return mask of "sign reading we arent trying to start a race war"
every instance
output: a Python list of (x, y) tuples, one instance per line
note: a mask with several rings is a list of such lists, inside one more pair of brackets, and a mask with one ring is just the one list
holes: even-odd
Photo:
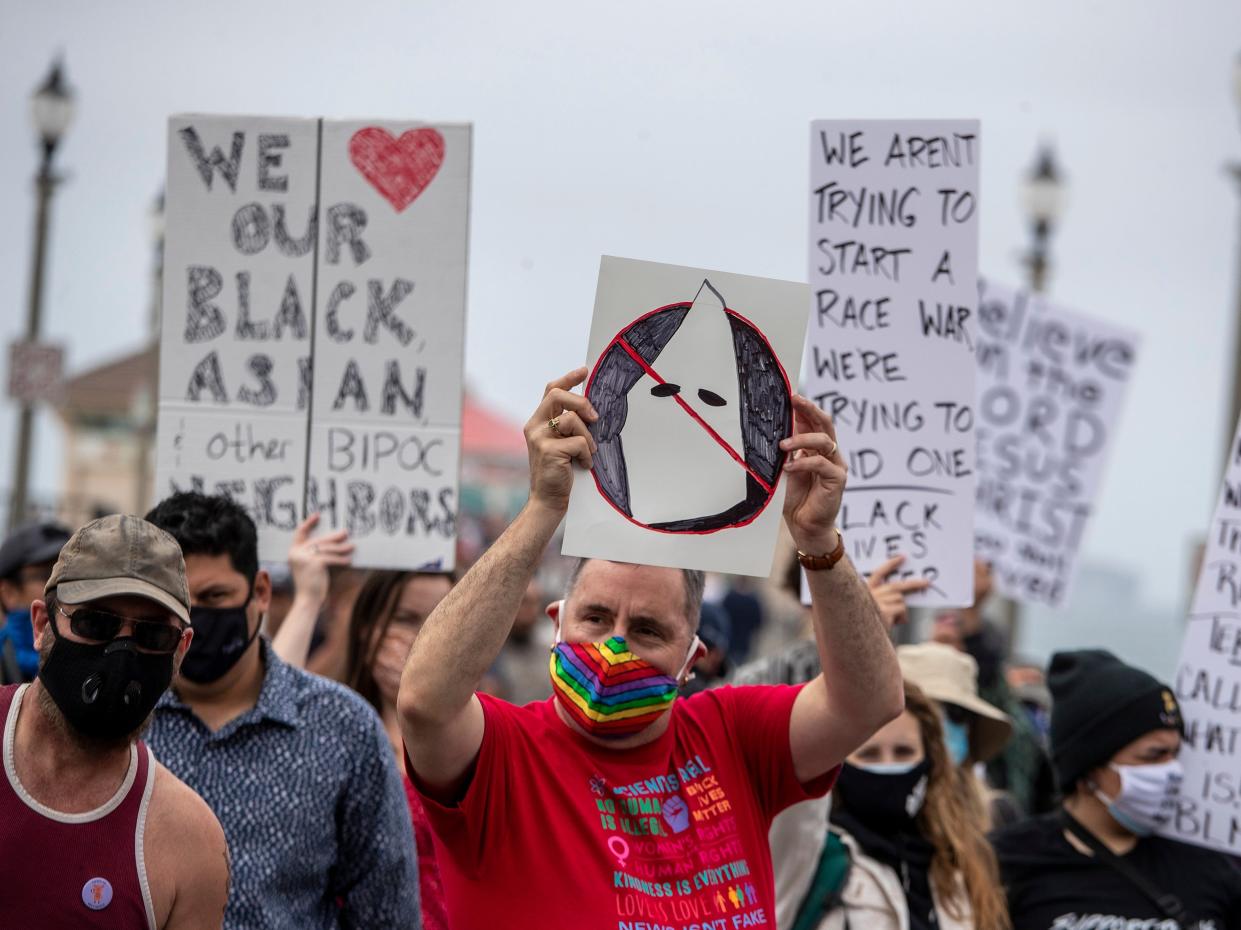
[(839, 525), (853, 563), (867, 573), (897, 553), (906, 556), (900, 575), (927, 578), (932, 584), (926, 591), (908, 595), (911, 605), (962, 606), (973, 602), (974, 419), (975, 389), (972, 335), (976, 309), (979, 128), (977, 121), (847, 121), (815, 121), (811, 133), (809, 280), (812, 292), (805, 376), (805, 393), (833, 417), (850, 473)]
[(319, 511), (322, 529), (347, 528), (356, 544), (354, 564), (366, 567), (452, 567), (455, 550), (471, 135), (470, 126), (223, 116), (176, 116), (170, 120), (159, 416), (157, 495), (188, 489), (231, 496), (246, 508), (259, 528), (261, 558), (283, 560), (299, 519)]

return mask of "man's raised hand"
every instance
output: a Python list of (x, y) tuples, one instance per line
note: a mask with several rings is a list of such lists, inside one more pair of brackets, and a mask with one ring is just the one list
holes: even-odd
[(907, 616), (906, 594), (924, 590), (931, 585), (931, 580), (924, 578), (915, 578), (888, 580), (905, 560), (905, 555), (896, 555), (878, 566), (869, 577), (867, 583), (873, 597), (881, 612), (885, 625), (889, 630), (906, 622)]
[(592, 456), (597, 448), (587, 426), (599, 417), (585, 396), (573, 393), (571, 389), (585, 381), (588, 369), (582, 366), (549, 383), (546, 387), (542, 400), (524, 429), (529, 455), (532, 500), (559, 512), (566, 511), (573, 481), (572, 466), (574, 462), (586, 469), (592, 468)]
[(329, 585), (329, 568), (333, 566), (346, 566), (350, 564), (355, 546), (348, 540), (348, 532), (342, 529), (312, 539), (312, 534), (320, 519), (319, 513), (313, 513), (300, 523), (294, 532), (288, 555), (288, 560), (296, 597), (303, 597), (321, 604), (327, 597)]
[(807, 398), (794, 394), (793, 398), (794, 431), (792, 436), (781, 441), (780, 448), (788, 454), (785, 464), (786, 491), (784, 505), (784, 516), (797, 549), (812, 555), (826, 555), (836, 548), (838, 541), (835, 526), (846, 481), (847, 467), (836, 440), (834, 426), (829, 416)]

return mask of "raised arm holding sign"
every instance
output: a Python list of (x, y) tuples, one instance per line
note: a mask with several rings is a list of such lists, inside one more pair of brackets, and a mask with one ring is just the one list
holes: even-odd
[[(696, 633), (704, 580), (700, 572), (598, 560), (580, 562), (563, 600), (548, 608), (559, 632), (548, 664), (555, 697), (519, 708), (473, 691), (507, 638), (525, 588), (567, 508), (575, 470), (599, 465), (602, 447), (590, 429), (601, 417), (590, 400), (572, 391), (588, 374), (580, 368), (551, 383), (525, 429), (530, 455), (531, 495), (525, 508), (426, 621), (405, 668), (399, 699), (408, 768), (421, 793), (445, 857), (444, 882), (450, 912), (466, 926), (501, 926), (516, 911), (549, 925), (614, 930), (618, 920), (733, 920), (735, 926), (767, 926), (774, 918), (772, 869), (766, 834), (772, 817), (789, 804), (826, 792), (843, 757), (902, 708), (900, 676), (878, 609), (846, 555), (831, 568), (810, 570), (816, 633), (825, 673), (804, 686), (724, 688), (678, 700), (676, 693), (701, 649)], [(782, 513), (796, 544), (811, 559), (829, 561), (841, 542), (835, 524), (847, 476), (830, 419), (804, 397), (793, 397), (792, 435), (781, 442), (786, 490)], [(564, 868), (530, 867), (549, 860), (572, 865), (573, 881), (565, 881)], [(486, 875), (487, 895), (477, 893), (479, 875)]]

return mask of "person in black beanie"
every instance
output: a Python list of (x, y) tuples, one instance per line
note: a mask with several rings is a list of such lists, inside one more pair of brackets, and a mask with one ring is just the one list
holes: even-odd
[(1088, 927), (1151, 926), (1160, 930), (1241, 928), (1241, 877), (1224, 855), (1155, 835), (1174, 813), (1182, 775), (1178, 757), (1183, 728), (1179, 706), (1171, 689), (1146, 672), (1129, 665), (1105, 650), (1083, 650), (1053, 654), (1047, 680), (1053, 700), (1050, 730), (1051, 758), (1063, 799), (1060, 810), (1007, 828), (993, 835), (1014, 930), (1075, 930)]

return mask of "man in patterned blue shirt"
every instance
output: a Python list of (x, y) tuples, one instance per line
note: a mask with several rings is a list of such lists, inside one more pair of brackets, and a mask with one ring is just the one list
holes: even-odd
[(229, 498), (185, 492), (162, 501), (146, 517), (178, 540), (184, 553), (195, 636), (173, 687), (158, 703), (147, 741), (160, 761), (208, 802), (224, 829), (232, 857), (233, 883), (224, 922), (225, 930), (333, 930), (337, 928), (420, 928), (416, 855), (407, 802), (382, 725), (370, 706), (350, 689), (285, 664), (258, 632), (271, 595), (270, 578), (258, 568), (256, 528), (247, 514)]

